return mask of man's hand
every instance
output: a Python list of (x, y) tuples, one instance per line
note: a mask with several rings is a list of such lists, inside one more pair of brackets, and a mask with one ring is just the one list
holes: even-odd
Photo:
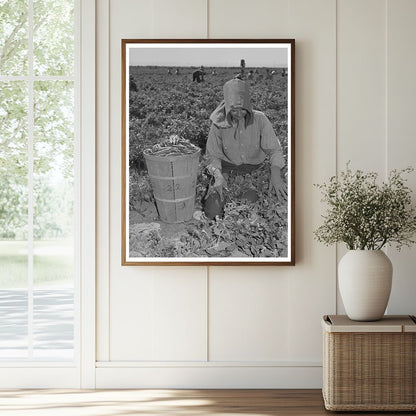
[(226, 190), (227, 186), (227, 183), (220, 170), (219, 169), (215, 169), (213, 173), (213, 174), (215, 181), (213, 187), (219, 194), (221, 199), (222, 201), (223, 199), (223, 191), (224, 187)]
[(209, 196), (212, 191), (217, 191), (220, 196), (221, 200), (223, 200), (223, 191), (224, 187), (227, 191), (227, 183), (225, 178), (224, 178), (220, 169), (211, 165), (207, 166), (207, 170), (209, 173), (214, 179), (214, 183), (212, 186), (210, 183), (206, 198)]
[(272, 165), (270, 169), (270, 183), (269, 190), (270, 194), (273, 190), (275, 191), (277, 196), (282, 198), (287, 199), (287, 194), (286, 185), (282, 175), (281, 169), (277, 166)]

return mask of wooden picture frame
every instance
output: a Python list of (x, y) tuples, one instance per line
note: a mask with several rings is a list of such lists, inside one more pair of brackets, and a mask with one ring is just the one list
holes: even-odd
[(291, 39), (242, 40), (122, 39), (122, 266), (155, 265), (295, 265), (295, 41)]

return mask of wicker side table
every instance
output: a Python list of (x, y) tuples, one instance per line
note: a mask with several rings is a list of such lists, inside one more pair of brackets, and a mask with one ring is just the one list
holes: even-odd
[(373, 322), (362, 322), (352, 321), (343, 315), (331, 315), (323, 317), (322, 323), (323, 333), (323, 396), (326, 409), (336, 411), (409, 411), (416, 410), (416, 318), (409, 316), (385, 316), (382, 320)]

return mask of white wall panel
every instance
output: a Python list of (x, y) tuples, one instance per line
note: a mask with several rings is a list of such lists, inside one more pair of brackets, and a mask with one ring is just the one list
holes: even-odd
[(335, 312), (335, 275), (334, 247), (328, 248), (313, 241), (313, 230), (320, 224), (322, 207), (318, 190), (313, 186), (335, 173), (336, 129), (336, 97), (335, 93), (336, 71), (336, 28), (335, 24), (336, 4), (330, 0), (296, 0), (290, 2), (289, 17), (290, 33), (296, 40), (296, 239), (297, 265), (293, 270), (287, 269), (289, 284), (289, 307), (287, 313), (290, 327), (289, 336), (290, 360), (321, 360), (321, 339), (320, 320), (323, 314)]
[(206, 275), (204, 269), (194, 267), (183, 269), (179, 267), (170, 267), (168, 272), (153, 268), (138, 268), (130, 267), (127, 271), (118, 277), (116, 282), (112, 281), (111, 290), (112, 301), (110, 326), (111, 330), (111, 345), (110, 350), (111, 360), (118, 361), (133, 360), (142, 361), (206, 361)]
[[(121, 38), (183, 37), (186, 30), (196, 37), (205, 37), (206, 7), (204, 2), (191, 0), (175, 2), (163, 1), (151, 1), (111, 0), (110, 5), (110, 110), (110, 181), (109, 185), (110, 221), (110, 253), (99, 253), (99, 259), (105, 261), (110, 255), (109, 352), (110, 360), (206, 360), (206, 268), (150, 267), (121, 267), (121, 77)], [(191, 12), (194, 19), (183, 20), (184, 8)], [(170, 31), (163, 33), (162, 28)]]
[[(98, 261), (109, 262), (109, 307), (108, 316), (109, 322), (107, 346), (108, 356), (103, 358), (116, 360), (132, 358), (137, 359), (152, 359), (152, 335), (147, 324), (151, 319), (152, 305), (151, 301), (153, 269), (144, 268), (140, 269), (121, 267), (121, 120), (121, 38), (133, 38), (150, 37), (151, 28), (152, 4), (151, 0), (147, 1), (122, 0), (118, 1), (111, 0), (110, 4), (109, 21), (109, 48), (110, 82), (109, 86), (110, 106), (108, 115), (103, 114), (101, 119), (104, 124), (109, 117), (109, 138), (99, 137), (98, 146), (109, 146), (109, 187), (108, 191), (109, 205), (109, 227), (108, 231), (109, 245), (109, 252), (99, 252)], [(102, 310), (102, 319), (107, 320), (106, 311)], [(98, 285), (106, 279), (99, 276)], [(100, 91), (102, 95), (106, 91)]]
[(337, 145), (338, 170), (344, 170), (347, 162), (351, 160), (352, 169), (374, 170), (384, 174), (386, 155), (386, 6), (385, 1), (375, 0), (338, 0), (337, 21), (337, 120), (338, 124)]
[[(384, 180), (386, 166), (387, 124), (387, 109), (386, 100), (387, 96), (386, 47), (386, 2), (377, 0), (337, 0), (337, 163), (337, 172), (345, 170), (347, 162), (351, 162), (351, 170), (360, 169), (366, 171), (376, 171)], [(338, 246), (337, 264), (346, 251), (344, 244)], [(337, 313), (346, 313), (338, 293), (337, 298)]]
[(156, 38), (183, 38), (187, 39), (194, 38), (205, 38), (207, 30), (207, 21), (206, 17), (207, 9), (206, 0), (152, 0), (152, 35)]
[(154, 322), (153, 293), (153, 285), (154, 273), (150, 270), (144, 269), (140, 272), (133, 268), (125, 271), (123, 274), (119, 273), (116, 278), (113, 275), (110, 290), (111, 301), (110, 306), (110, 359), (113, 360), (153, 360), (153, 331), (151, 326)]
[[(388, 42), (387, 46), (388, 58), (388, 140), (387, 144), (388, 154), (388, 169), (403, 168), (410, 166), (416, 167), (416, 107), (415, 103), (416, 91), (416, 49), (414, 44), (416, 39), (416, 2), (411, 0), (388, 0)], [(389, 249), (389, 256), (393, 263), (394, 271), (392, 292), (388, 309), (389, 313), (416, 314), (416, 248), (404, 249), (399, 253), (394, 249)], [(408, 185), (413, 190), (415, 203), (416, 201), (416, 174), (414, 171), (408, 178)]]
[(259, 361), (288, 360), (288, 352), (289, 324), (287, 314), (289, 308), (288, 301), (288, 277), (278, 271), (279, 269), (267, 267), (234, 267), (230, 268), (220, 267), (211, 267), (209, 283), (209, 360), (214, 361)]
[(133, 39), (142, 37), (152, 38), (153, 34), (154, 15), (153, 8), (153, 0), (109, 0), (110, 6), (110, 34), (111, 40), (116, 40), (118, 36), (122, 35), (122, 38), (129, 38)]
[(239, 38), (243, 39), (280, 38), (288, 38), (288, 18), (289, 0), (256, 0), (256, 2), (247, 2), (239, 0), (207, 0), (209, 5), (209, 38)]
[(206, 37), (206, 18), (207, 8), (205, 0), (121, 0), (110, 0), (111, 20), (111, 31), (112, 37), (118, 33), (123, 33), (123, 37), (132, 39), (141, 38), (202, 38)]
[(205, 268), (199, 267), (188, 267), (184, 269), (180, 267), (172, 268), (170, 275), (158, 275), (153, 281), (153, 307), (154, 321), (150, 324), (153, 330), (153, 359), (159, 361), (205, 361), (207, 357), (207, 293)]

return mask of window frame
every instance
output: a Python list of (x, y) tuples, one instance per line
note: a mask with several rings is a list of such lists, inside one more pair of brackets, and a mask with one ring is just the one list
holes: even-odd
[[(74, 72), (73, 76), (39, 76), (34, 74), (33, 65), (33, 0), (28, 0), (29, 13), (28, 44), (28, 72), (26, 76), (10, 76), (0, 75), (0, 81), (26, 81), (28, 85), (28, 184), (29, 191), (28, 264), (28, 304), (31, 316), (28, 323), (29, 331), (33, 330), (33, 212), (33, 107), (34, 99), (33, 95), (35, 82), (52, 80), (73, 81), (75, 97), (74, 113), (75, 119), (74, 185), (74, 242), (74, 303), (75, 307), (74, 328), (74, 354), (72, 362), (58, 361), (31, 361), (27, 358), (20, 360), (0, 361), (0, 388), (22, 388), (27, 387), (95, 388), (95, 336), (91, 336), (95, 331), (95, 6), (95, 0), (74, 0), (74, 32), (75, 37)], [(29, 351), (33, 349), (33, 345), (29, 345)]]

